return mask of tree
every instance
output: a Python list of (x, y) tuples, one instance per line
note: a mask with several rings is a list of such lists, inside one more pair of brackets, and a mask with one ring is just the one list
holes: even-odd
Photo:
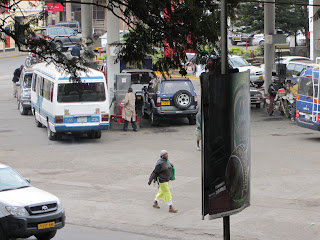
[[(118, 17), (123, 19), (130, 27), (130, 32), (126, 37), (126, 41), (124, 44), (116, 43), (118, 46), (118, 57), (132, 63), (143, 61), (147, 55), (152, 55), (158, 52), (162, 53), (155, 63), (155, 67), (161, 71), (167, 71), (171, 68), (181, 67), (181, 63), (185, 61), (185, 54), (188, 49), (193, 50), (198, 56), (197, 61), (203, 63), (219, 49), (220, 21), (219, 1), (205, 0), (111, 0), (106, 2), (101, 0), (97, 0), (93, 3), (84, 3), (103, 7), (114, 12), (114, 8), (119, 8), (121, 13)], [(66, 69), (66, 71), (77, 79), (77, 71), (85, 69), (88, 64), (84, 59), (67, 59), (65, 55), (57, 50), (53, 41), (48, 41), (38, 38), (31, 28), (46, 17), (46, 11), (31, 17), (23, 24), (16, 22), (13, 16), (7, 16), (0, 24), (0, 32), (7, 34), (14, 39), (20, 51), (30, 51), (35, 53), (38, 46), (38, 54), (47, 61), (52, 61), (57, 65)], [(13, 12), (18, 9), (20, 0), (1, 0), (1, 7)], [(233, 0), (228, 2), (230, 7), (228, 12), (232, 13), (232, 9), (236, 6), (238, 0)], [(163, 56), (164, 51), (169, 48), (174, 50), (172, 56)], [(21, 34), (29, 39), (28, 43), (21, 39)], [(66, 0), (56, 0), (57, 3), (65, 4)], [(31, 46), (29, 50), (25, 50), (27, 45)], [(89, 52), (85, 52), (88, 56), (93, 55)], [(77, 0), (73, 1), (68, 2), (82, 2)], [(11, 28), (4, 28), (9, 25)], [(4, 41), (3, 36), (0, 40)]]
[[(289, 35), (296, 35), (298, 31), (300, 31), (305, 34), (308, 30), (308, 11), (307, 7), (308, 1), (304, 0), (297, 5), (295, 0), (277, 0), (275, 8), (275, 23), (276, 27), (282, 30)], [(249, 26), (247, 32), (259, 31), (263, 32), (264, 26), (264, 8), (262, 4), (258, 3), (240, 3), (236, 11), (236, 15), (238, 16), (236, 26)]]

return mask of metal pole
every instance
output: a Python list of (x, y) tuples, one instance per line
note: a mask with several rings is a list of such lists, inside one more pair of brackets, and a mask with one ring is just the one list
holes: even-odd
[(221, 31), (221, 74), (227, 74), (228, 70), (228, 55), (227, 36), (227, 0), (221, 0), (221, 23), (220, 27)]
[[(93, 9), (92, 4), (81, 4), (81, 23), (82, 33), (82, 37), (85, 41), (90, 43), (92, 41), (93, 37), (93, 26), (92, 21), (93, 23)], [(87, 49), (90, 51), (94, 51), (93, 50), (92, 44), (88, 46), (87, 45)], [(92, 3), (92, 0), (83, 0), (84, 3)], [(93, 59), (89, 59), (90, 61)]]
[[(227, 37), (227, 0), (221, 0), (221, 27), (220, 25), (221, 33), (221, 74), (227, 74), (228, 72), (228, 56)], [(223, 218), (224, 240), (230, 240), (230, 218), (231, 217), (227, 216)]]
[[(5, 39), (5, 33), (4, 35), (3, 48), (3, 53), (5, 56), (5, 42), (6, 44)], [(5, 11), (3, 14), (3, 22), (5, 18)]]
[[(265, 88), (265, 93), (268, 94), (268, 88), (272, 81), (272, 72), (274, 61), (274, 46), (273, 42), (269, 43), (265, 41), (264, 53), (265, 73), (265, 80), (264, 84)], [(265, 38), (267, 41), (267, 35), (273, 35), (275, 31), (275, 0), (268, 1), (273, 3), (264, 3), (264, 30)]]
[(230, 240), (230, 216), (226, 216), (224, 217), (223, 218), (223, 222), (224, 236), (224, 240)]

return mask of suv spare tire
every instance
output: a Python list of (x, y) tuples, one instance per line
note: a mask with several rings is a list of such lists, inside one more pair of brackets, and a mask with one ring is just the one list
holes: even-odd
[(185, 90), (182, 90), (178, 91), (174, 94), (173, 99), (174, 103), (176, 107), (182, 110), (189, 108), (192, 102), (192, 95), (189, 91)]

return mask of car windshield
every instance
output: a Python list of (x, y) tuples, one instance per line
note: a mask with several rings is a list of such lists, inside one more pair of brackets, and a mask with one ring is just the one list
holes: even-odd
[(169, 82), (164, 82), (162, 88), (161, 93), (164, 94), (173, 94), (178, 91), (181, 90), (186, 90), (192, 93), (193, 92), (192, 89), (191, 82), (187, 81), (167, 81)]
[(23, 83), (23, 87), (26, 88), (31, 88), (32, 77), (32, 73), (29, 73), (25, 74), (25, 75)]
[(1, 168), (0, 171), (0, 191), (3, 191), (17, 189), (21, 188), (28, 187), (31, 185), (11, 168)]
[(249, 64), (244, 58), (240, 57), (235, 57), (237, 58), (230, 58), (231, 65), (235, 68), (236, 67), (240, 67), (249, 66)]
[(75, 33), (73, 29), (69, 28), (65, 28), (66, 34), (69, 35), (75, 35)]
[[(308, 77), (300, 77), (299, 81), (298, 90), (298, 94), (301, 95), (312, 97), (313, 95), (313, 89), (312, 78)], [(315, 87), (315, 92), (319, 91), (318, 90), (317, 86), (316, 86), (318, 79), (314, 79), (316, 80)]]
[(104, 83), (100, 82), (101, 83), (76, 83), (58, 84), (58, 94), (57, 101), (61, 103), (70, 102), (88, 102), (105, 101), (106, 99), (105, 92)]
[(131, 83), (134, 84), (148, 84), (151, 80), (151, 79), (155, 78), (155, 76), (154, 74), (150, 72), (151, 73), (147, 72), (131, 72)]

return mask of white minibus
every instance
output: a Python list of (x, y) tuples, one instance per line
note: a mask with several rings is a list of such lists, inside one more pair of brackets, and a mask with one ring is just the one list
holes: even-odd
[(81, 82), (72, 82), (69, 75), (63, 70), (58, 70), (56, 66), (52, 63), (40, 63), (33, 66), (34, 71), (32, 79), (31, 94), (31, 103), (32, 111), (35, 117), (36, 126), (40, 127), (43, 125), (47, 127), (48, 137), (51, 140), (61, 137), (63, 133), (86, 133), (89, 138), (101, 138), (101, 130), (107, 130), (109, 127), (109, 104), (108, 93), (105, 79), (103, 73), (89, 68), (87, 72), (80, 72)]

